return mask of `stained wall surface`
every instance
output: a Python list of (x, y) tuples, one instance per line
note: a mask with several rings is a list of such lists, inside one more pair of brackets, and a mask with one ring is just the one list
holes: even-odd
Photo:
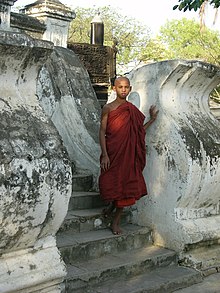
[(146, 65), (130, 73), (133, 92), (130, 98), (149, 119), (149, 108), (151, 104), (155, 104), (159, 110), (158, 118), (154, 124), (150, 126), (146, 136), (147, 164), (144, 173), (148, 188), (148, 196), (142, 199), (133, 210), (135, 221), (141, 225), (153, 227), (155, 243), (167, 247), (180, 251), (189, 245), (220, 239), (220, 212), (219, 208), (220, 172), (220, 123), (212, 114), (209, 107), (209, 95), (212, 90), (220, 82), (220, 68), (197, 61), (171, 60)]
[(96, 181), (99, 171), (99, 157), (100, 153), (99, 140), (99, 131), (101, 108), (98, 101), (90, 80), (88, 73), (76, 55), (72, 50), (59, 47), (55, 47), (54, 51), (49, 58), (41, 70), (38, 78), (37, 87), (37, 93), (40, 104), (49, 117), (50, 117), (61, 136), (66, 147), (71, 160), (74, 166), (74, 170), (79, 173), (90, 173), (94, 175), (94, 181)]
[(60, 286), (66, 273), (66, 269), (56, 245), (55, 235), (62, 223), (67, 212), (69, 199), (71, 195), (72, 185), (71, 187), (72, 177), (71, 164), (68, 153), (57, 130), (40, 105), (36, 93), (36, 82), (39, 71), (53, 50), (53, 43), (33, 39), (25, 35), (8, 31), (0, 31), (0, 82), (1, 86), (0, 97), (0, 111), (1, 115), (0, 124), (0, 273), (0, 292), (34, 292), (45, 289), (49, 292), (60, 292)]

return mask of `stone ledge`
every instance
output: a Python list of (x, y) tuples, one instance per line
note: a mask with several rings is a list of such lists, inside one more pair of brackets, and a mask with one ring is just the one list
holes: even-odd
[(43, 249), (42, 248), (21, 250), (6, 254), (3, 254), (0, 259), (0, 276), (1, 292), (20, 292), (25, 293), (36, 292), (36, 290), (43, 290), (47, 288), (49, 293), (50, 287), (59, 287), (64, 278), (66, 274), (65, 264), (61, 261), (59, 252), (56, 246), (52, 247), (47, 247)]

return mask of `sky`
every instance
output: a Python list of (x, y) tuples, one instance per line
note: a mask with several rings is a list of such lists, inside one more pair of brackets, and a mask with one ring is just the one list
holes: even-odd
[[(149, 28), (153, 34), (157, 34), (161, 26), (165, 24), (167, 20), (180, 19), (184, 17), (198, 21), (199, 21), (199, 12), (190, 11), (186, 12), (182, 12), (177, 10), (172, 9), (174, 5), (178, 4), (178, 0), (138, 0), (133, 1), (125, 0), (64, 0), (60, 0), (60, 2), (70, 7), (74, 10), (74, 8), (79, 7), (87, 8), (91, 7), (96, 8), (110, 5), (118, 10), (121, 15), (123, 15), (134, 18), (138, 20)], [(210, 28), (216, 30), (220, 30), (220, 14), (215, 25), (213, 25), (214, 15), (214, 11), (209, 5), (206, 14), (206, 25)], [(14, 5), (15, 7), (17, 6), (21, 7), (35, 2), (34, 0), (17, 0)]]

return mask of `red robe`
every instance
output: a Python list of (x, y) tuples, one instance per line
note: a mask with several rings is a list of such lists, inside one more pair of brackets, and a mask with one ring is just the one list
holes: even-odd
[(107, 151), (110, 161), (110, 167), (106, 172), (101, 169), (101, 173), (99, 177), (99, 184), (100, 194), (104, 201), (109, 202), (115, 202), (116, 207), (130, 206), (143, 196), (147, 194), (147, 190), (144, 178), (142, 173), (145, 166), (146, 161), (145, 130), (143, 126), (145, 117), (143, 113), (139, 111), (139, 109), (130, 102), (126, 102), (108, 114), (108, 118), (106, 130), (106, 143)]

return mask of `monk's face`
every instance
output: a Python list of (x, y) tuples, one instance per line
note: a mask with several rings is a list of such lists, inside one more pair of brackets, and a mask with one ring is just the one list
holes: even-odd
[(126, 99), (126, 98), (130, 92), (131, 90), (131, 88), (130, 83), (128, 79), (124, 77), (121, 77), (116, 79), (115, 84), (113, 88), (113, 89), (116, 93), (117, 97), (121, 99)]

